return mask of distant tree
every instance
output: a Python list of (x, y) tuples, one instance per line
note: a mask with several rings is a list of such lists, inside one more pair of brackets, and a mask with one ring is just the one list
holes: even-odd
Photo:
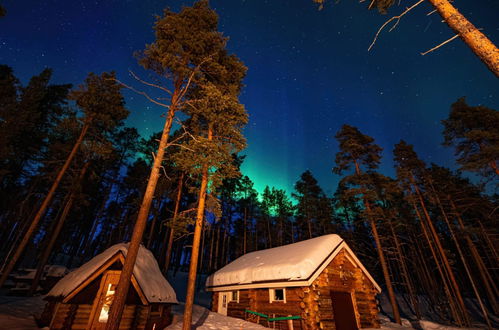
[[(66, 102), (71, 85), (67, 84), (61, 85), (51, 85), (52, 69), (45, 69), (38, 75), (32, 77), (27, 85), (22, 87), (9, 66), (1, 65), (0, 72), (0, 142), (0, 186), (12, 196), (13, 189), (19, 185), (19, 180), (25, 180), (36, 173), (39, 161), (47, 147), (47, 137), (65, 115), (67, 111)], [(10, 196), (4, 196), (8, 200)]]
[[(297, 201), (295, 217), (296, 217), (297, 224), (300, 228), (301, 238), (311, 238), (317, 236), (319, 232), (318, 230), (318, 226), (323, 214), (321, 214), (321, 206), (325, 206), (323, 203), (326, 198), (325, 194), (321, 187), (318, 184), (318, 182), (309, 170), (308, 170), (301, 174), (300, 179), (295, 183), (294, 188), (295, 192), (292, 195)], [(332, 212), (329, 215), (331, 218)]]
[[(382, 149), (374, 143), (374, 138), (363, 134), (355, 127), (347, 125), (343, 125), (339, 132), (335, 136), (339, 143), (340, 150), (335, 157), (336, 166), (333, 170), (335, 173), (340, 174), (354, 166), (354, 173), (342, 179), (343, 184), (345, 184), (351, 196), (360, 196), (365, 209), (364, 214), (370, 224), (371, 230), (375, 241), (379, 259), (381, 266), (393, 312), (394, 320), (401, 325), (401, 319), (387, 264), (376, 223), (378, 217), (373, 207), (373, 203), (376, 197), (373, 193), (372, 189), (369, 189), (369, 174), (378, 167), (380, 162)], [(366, 170), (366, 173), (362, 170)]]
[(40, 207), (33, 218), (27, 230), (6, 267), (0, 279), (0, 287), (2, 287), (10, 273), (12, 271), (37, 227), (39, 222), (49, 206), (62, 179), (75, 157), (87, 134), (96, 130), (108, 130), (122, 124), (122, 122), (128, 115), (128, 111), (124, 106), (124, 100), (120, 91), (122, 87), (114, 81), (114, 73), (104, 73), (100, 76), (91, 73), (87, 78), (84, 85), (71, 93), (70, 98), (76, 101), (77, 106), (81, 109), (84, 115), (82, 120), (80, 133), (62, 167), (59, 171), (44, 199)]
[[(446, 0), (426, 0), (430, 4), (432, 5), (446, 23), (468, 46), (475, 54), (495, 75), (499, 77), (499, 49), (477, 28), (452, 5), (452, 1)], [(369, 2), (368, 9), (377, 8), (379, 12), (385, 14), (389, 8), (396, 4), (400, 4), (400, 1), (390, 0), (373, 0)], [(405, 10), (402, 14), (393, 17), (384, 24), (378, 31), (376, 37), (387, 24), (394, 20), (394, 28), (401, 17), (421, 3), (426, 1), (420, 0)], [(314, 2), (319, 3), (322, 7), (326, 0), (313, 0)], [(437, 46), (435, 49), (442, 45)], [(376, 40), (375, 38), (373, 45)]]
[(452, 104), (448, 119), (442, 121), (444, 128), (444, 146), (454, 146), (458, 162), (463, 170), (479, 172), (485, 176), (489, 176), (493, 173), (499, 176), (499, 111), (494, 110), (483, 106), (469, 106), (466, 102), (465, 98), (461, 98)]
[(2, 17), (6, 15), (6, 11), (5, 6), (4, 8), (1, 4), (0, 6), (0, 17)]
[(242, 176), (238, 181), (236, 194), (239, 199), (238, 202), (238, 211), (243, 217), (241, 222), (242, 232), (243, 241), (242, 242), (241, 254), (246, 254), (248, 250), (252, 250), (249, 246), (250, 239), (248, 233), (249, 232), (255, 216), (259, 204), (257, 191), (254, 188), (254, 184), (248, 176)]

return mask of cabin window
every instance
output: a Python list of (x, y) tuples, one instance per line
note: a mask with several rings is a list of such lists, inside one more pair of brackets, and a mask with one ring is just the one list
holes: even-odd
[(280, 289), (275, 288), (277, 289), (269, 289), (269, 297), (270, 303), (275, 302), (286, 302), (286, 295), (285, 288), (278, 288)]
[(109, 282), (107, 289), (103, 304), (99, 315), (99, 322), (102, 323), (107, 323), (108, 317), (109, 312), (112, 301), (114, 297), (115, 289), (114, 291), (114, 286), (110, 283)]
[(239, 291), (232, 291), (231, 297), (231, 301), (235, 301), (235, 302), (239, 303)]

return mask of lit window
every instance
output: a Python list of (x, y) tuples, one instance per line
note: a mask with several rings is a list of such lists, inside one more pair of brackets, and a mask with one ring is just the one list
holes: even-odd
[(231, 301), (234, 301), (239, 302), (239, 291), (232, 291), (232, 297)]
[(269, 289), (269, 294), (270, 302), (286, 302), (285, 289), (283, 288), (281, 289)]
[(114, 297), (115, 290), (111, 290), (115, 288), (114, 287), (110, 282), (107, 289), (106, 294), (99, 317), (99, 322), (102, 323), (107, 323), (108, 317), (109, 312), (112, 301)]

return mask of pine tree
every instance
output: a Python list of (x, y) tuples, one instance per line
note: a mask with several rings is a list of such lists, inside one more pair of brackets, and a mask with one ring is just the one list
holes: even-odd
[[(443, 20), (465, 43), (475, 54), (489, 69), (493, 73), (499, 77), (499, 49), (477, 28), (453, 6), (452, 1), (446, 0), (427, 0), (435, 9), (439, 13)], [(386, 14), (389, 8), (396, 4), (401, 4), (393, 0), (371, 0), (368, 5), (368, 9), (377, 8), (380, 13)], [(326, 0), (313, 0), (314, 2), (319, 3), (322, 8)]]
[(82, 120), (80, 133), (70, 153), (67, 157), (62, 167), (59, 171), (40, 207), (31, 222), (29, 227), (15, 251), (4, 271), (0, 280), (0, 287), (2, 286), (17, 262), (36, 229), (40, 220), (45, 213), (66, 171), (67, 171), (89, 131), (112, 129), (118, 125), (128, 116), (128, 112), (124, 106), (124, 101), (120, 91), (122, 87), (116, 83), (114, 79), (114, 73), (104, 73), (100, 76), (91, 73), (87, 78), (84, 85), (71, 93), (70, 98), (76, 101), (77, 106), (81, 109), (84, 115)]
[(463, 170), (479, 172), (486, 176), (488, 176), (494, 173), (499, 177), (499, 111), (494, 110), (483, 106), (469, 106), (464, 98), (461, 98), (452, 104), (450, 113), (448, 119), (442, 121), (444, 128), (444, 145), (449, 146), (454, 146), (458, 162)]
[[(126, 295), (128, 291), (135, 262), (146, 225), (159, 176), (170, 132), (176, 112), (184, 105), (185, 97), (189, 90), (199, 79), (200, 71), (210, 69), (213, 58), (225, 47), (225, 40), (217, 30), (218, 19), (214, 11), (210, 9), (206, 0), (197, 1), (192, 7), (184, 7), (178, 14), (166, 8), (162, 17), (158, 17), (154, 27), (156, 36), (155, 41), (147, 46), (145, 50), (139, 57), (139, 63), (147, 69), (156, 73), (161, 81), (165, 79), (170, 82), (173, 88), (169, 105), (163, 104), (150, 97), (149, 100), (168, 109), (161, 137), (144, 196), (135, 224), (130, 244), (111, 308), (106, 330), (118, 329), (123, 311)], [(170, 92), (167, 87), (150, 83), (162, 92)]]
[(393, 150), (398, 179), (406, 193), (408, 199), (412, 205), (419, 220), (428, 245), (430, 249), (438, 271), (444, 285), (444, 289), (448, 299), (452, 315), (456, 322), (461, 325), (465, 325), (469, 324), (469, 320), (460, 289), (441, 241), (431, 217), (421, 188), (424, 182), (426, 174), (425, 164), (419, 159), (412, 146), (407, 144), (405, 141), (400, 141)]
[(296, 215), (295, 213), (297, 223), (300, 227), (301, 238), (312, 238), (318, 235), (319, 231), (319, 224), (323, 219), (324, 214), (321, 214), (321, 205), (323, 205), (326, 198), (325, 194), (315, 178), (309, 170), (308, 170), (301, 174), (300, 179), (295, 183), (293, 197), (297, 200), (296, 211)]
[(245, 148), (245, 140), (242, 134), (242, 130), (247, 121), (247, 114), (243, 105), (239, 102), (238, 97), (242, 87), (242, 80), (246, 72), (246, 68), (235, 55), (228, 55), (224, 50), (217, 54), (217, 61), (211, 64), (209, 74), (190, 95), (191, 100), (186, 111), (190, 116), (187, 126), (192, 136), (191, 140), (184, 145), (184, 152), (180, 152), (177, 159), (177, 164), (187, 172), (199, 178), (201, 182), (198, 195), (198, 204), (194, 232), (184, 315), (183, 326), (184, 330), (191, 328), (193, 302), (202, 226), (205, 214), (206, 198), (208, 191), (214, 192), (222, 183), (224, 179), (240, 176), (239, 171), (233, 160), (233, 154)]
[[(372, 204), (374, 199), (373, 192), (367, 189), (367, 182), (369, 179), (369, 173), (377, 168), (380, 162), (382, 149), (374, 143), (374, 139), (361, 133), (357, 128), (347, 125), (343, 125), (339, 132), (335, 136), (339, 143), (339, 151), (336, 155), (336, 166), (333, 170), (335, 173), (340, 174), (354, 166), (354, 173), (342, 179), (343, 182), (350, 186), (351, 196), (360, 195), (365, 208), (365, 217), (369, 221), (376, 246), (380, 262), (395, 320), (397, 323), (401, 324), (400, 316), (387, 264), (376, 225), (376, 214), (372, 208)], [(366, 173), (362, 172), (364, 167)]]

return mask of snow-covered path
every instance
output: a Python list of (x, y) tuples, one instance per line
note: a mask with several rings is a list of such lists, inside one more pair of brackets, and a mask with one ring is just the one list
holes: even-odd
[[(201, 330), (219, 329), (222, 330), (259, 329), (266, 329), (265, 327), (249, 322), (237, 318), (227, 317), (217, 313), (212, 312), (205, 308), (194, 304), (193, 313), (193, 328)], [(166, 329), (170, 330), (182, 329), (182, 319), (184, 304), (181, 304), (174, 307), (173, 310), (174, 317), (173, 324), (166, 328)]]

